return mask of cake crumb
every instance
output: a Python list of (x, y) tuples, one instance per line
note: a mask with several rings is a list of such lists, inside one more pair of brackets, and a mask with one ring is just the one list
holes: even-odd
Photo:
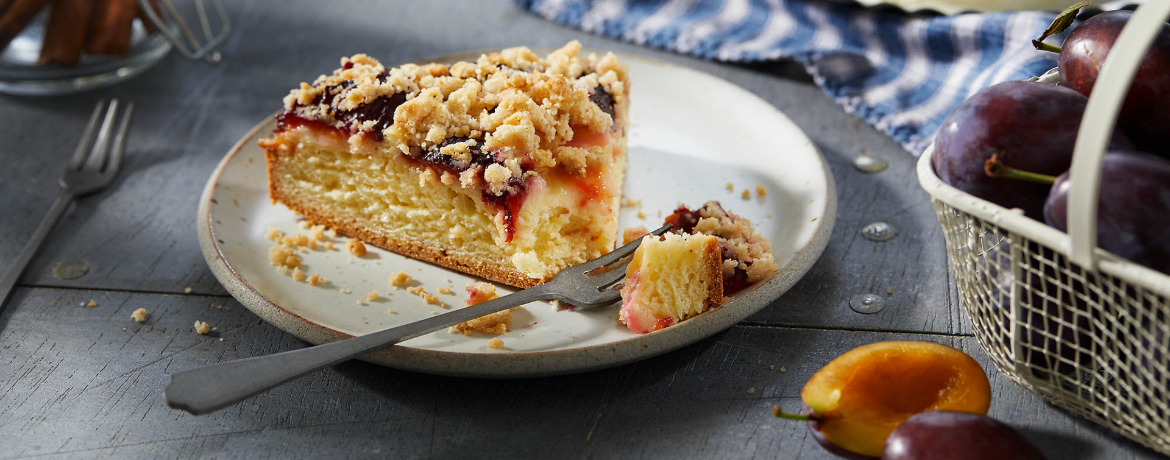
[(325, 248), (329, 250), (333, 250), (334, 248), (334, 243), (332, 242), (326, 242), (325, 244)]
[(194, 324), (195, 331), (200, 335), (204, 335), (208, 334), (211, 330), (210, 325), (206, 322), (201, 321), (197, 320)]
[(405, 272), (396, 272), (391, 274), (388, 278), (388, 283), (393, 286), (400, 288), (404, 286), (411, 281), (411, 276)]
[(391, 309), (393, 308), (388, 308), (387, 311), (390, 314), (396, 314), (395, 310)]
[[(470, 335), (474, 332), (497, 335), (507, 332), (512, 318), (513, 310), (520, 307), (515, 307), (494, 313), (493, 313), (452, 326), (448, 331), (452, 333), (461, 333), (465, 335)], [(466, 290), (470, 295), (463, 306), (467, 307), (488, 301), (497, 298), (495, 286), (488, 282), (468, 283)]]
[(321, 283), (326, 282), (325, 278), (321, 277), (319, 273), (315, 272), (308, 278), (309, 284), (315, 286)]
[(766, 190), (762, 184), (758, 184), (756, 187), (756, 192), (758, 196), (762, 197), (766, 196)]
[(657, 212), (657, 217), (662, 217), (662, 212), (663, 211), (659, 210)]
[(750, 191), (746, 189), (742, 192), (742, 195), (741, 195), (743, 199), (750, 199), (751, 195)]
[(753, 394), (756, 392), (756, 388), (753, 386), (754, 387), (749, 387), (749, 389), (747, 391), (748, 394)]
[(645, 219), (646, 217), (646, 216), (642, 211), (638, 211), (637, 213), (637, 217), (640, 219)]
[(356, 304), (359, 305), (365, 305), (365, 303), (362, 298), (356, 298)]
[(336, 238), (338, 234), (337, 233), (335, 229), (331, 228), (330, 228), (325, 231), (325, 235), (328, 237), (332, 238)]
[(142, 324), (145, 320), (148, 314), (147, 310), (144, 308), (138, 308), (131, 314), (131, 318), (135, 321)]
[(274, 227), (270, 226), (267, 230), (265, 234), (266, 239), (274, 241), (279, 242), (284, 235), (283, 232)]
[(498, 350), (504, 348), (504, 342), (498, 338), (493, 338), (487, 342), (487, 347)]
[(727, 190), (732, 191), (734, 190), (734, 185), (730, 182), (729, 181), (726, 185)]
[(374, 290), (369, 292), (366, 296), (366, 300), (370, 301), (374, 301), (380, 298), (378, 290)]
[(192, 287), (185, 287), (184, 289), (184, 293), (191, 293), (192, 291)]
[(887, 290), (887, 295), (891, 295), (893, 294), (893, 290), (892, 287), (888, 287)]
[(449, 284), (453, 284), (453, 282), (450, 278), (444, 277), (444, 281)]
[(634, 227), (623, 229), (623, 244), (627, 244), (641, 238), (649, 233), (648, 229), (643, 226)]
[(453, 291), (449, 288), (445, 287), (439, 287), (437, 290), (438, 293), (441, 294), (453, 295)]
[(620, 204), (624, 207), (640, 207), (642, 204), (642, 200), (634, 200), (629, 198), (623, 197)]
[(347, 250), (352, 254), (359, 257), (363, 256), (367, 251), (365, 245), (359, 240), (355, 238), (350, 238), (347, 243)]
[(314, 225), (309, 230), (309, 235), (312, 240), (319, 241), (324, 239), (325, 233), (325, 225)]
[(292, 271), (292, 278), (296, 281), (303, 281), (306, 277), (306, 273), (298, 267)]
[(786, 368), (782, 366), (781, 368), (780, 366), (780, 372), (786, 372)]
[(421, 294), (422, 297), (427, 304), (436, 305), (440, 305), (441, 303), (439, 299), (436, 295), (430, 294), (423, 291)]
[(423, 288), (420, 286), (414, 286), (412, 287), (408, 287), (407, 290), (410, 293), (414, 295), (420, 295), (425, 292)]
[(309, 229), (312, 225), (310, 221), (307, 220), (303, 220), (299, 222), (299, 227), (303, 229)]
[(339, 291), (343, 294), (350, 294), (352, 291), (349, 290), (344, 288), (339, 289)]
[(93, 300), (92, 299), (85, 305), (88, 307), (96, 307), (97, 305), (97, 303)]

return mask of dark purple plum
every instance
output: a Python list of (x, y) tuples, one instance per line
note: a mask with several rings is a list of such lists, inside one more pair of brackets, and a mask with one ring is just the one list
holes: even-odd
[[(1118, 125), (1140, 150), (1170, 157), (1170, 67), (1170, 26), (1163, 26), (1160, 33), (1144, 56), (1124, 101), (1119, 117)], [(1058, 61), (1061, 85), (1077, 91), (1085, 95), (1090, 95), (1102, 65), (1121, 31), (1133, 13), (1129, 11), (1118, 10), (1099, 14), (1087, 20), (1069, 33), (1062, 46)]]
[[(1037, 82), (1005, 82), (985, 88), (966, 100), (950, 113), (938, 131), (932, 160), (937, 173), (943, 181), (963, 191), (1008, 208), (1020, 208), (1030, 217), (1042, 220), (1044, 203), (1049, 187), (1039, 184), (999, 177), (992, 177), (984, 172), (985, 164), (994, 154), (1003, 165), (1031, 172), (1054, 176), (1069, 170), (1077, 131), (1087, 100), (1084, 95), (1070, 89)], [(1130, 142), (1122, 135), (1116, 132), (1110, 144), (1116, 148), (1129, 148)]]
[(887, 440), (882, 460), (935, 460), (939, 459), (956, 460), (1045, 460), (1043, 454), (1011, 427), (987, 416), (963, 412), (941, 411), (929, 411), (912, 416), (896, 428)]
[[(1170, 275), (1170, 161), (1153, 155), (1129, 151), (1108, 152), (1104, 158), (1097, 211), (1098, 247), (1136, 263)], [(1057, 177), (1045, 206), (1046, 221), (1050, 226), (1067, 232), (1067, 209), (1070, 186), (1067, 173)]]
[[(1073, 268), (1079, 277), (1070, 276), (1055, 269), (1067, 265), (1063, 256), (1050, 249), (1029, 241), (1026, 248), (1029, 252), (1040, 256), (1027, 259), (1028, 268), (1020, 271), (1020, 280), (1014, 277), (1010, 261), (1011, 243), (1005, 240), (987, 252), (988, 263), (982, 277), (993, 299), (998, 300), (1000, 308), (992, 304), (992, 310), (1006, 333), (998, 338), (1005, 347), (1012, 348), (1011, 313), (1012, 288), (1017, 282), (1028, 289), (1028, 294), (1020, 297), (1033, 308), (1026, 311), (1022, 320), (1027, 333), (1020, 336), (1026, 355), (1018, 357), (1031, 366), (1035, 377), (1047, 379), (1050, 371), (1065, 375), (1074, 374), (1077, 364), (1084, 366), (1091, 364), (1093, 356), (1092, 337), (1096, 331), (1085, 299), (1072, 294), (1083, 290), (1081, 279), (1091, 279), (1096, 275)], [(1095, 298), (1095, 293), (1089, 292), (1090, 296)]]

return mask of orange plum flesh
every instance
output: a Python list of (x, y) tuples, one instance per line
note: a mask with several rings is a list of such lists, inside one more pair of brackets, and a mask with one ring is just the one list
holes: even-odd
[(887, 437), (898, 425), (915, 414), (933, 410), (958, 411), (986, 415), (990, 402), (990, 386), (984, 371), (976, 361), (959, 350), (932, 342), (910, 341), (890, 341), (861, 346), (836, 358), (813, 375), (803, 388), (801, 397), (817, 420), (814, 424), (826, 441), (844, 450), (864, 456), (881, 457)]

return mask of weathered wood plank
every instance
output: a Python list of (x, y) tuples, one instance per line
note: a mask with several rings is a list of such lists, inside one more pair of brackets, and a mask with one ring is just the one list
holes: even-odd
[[(20, 289), (0, 319), (0, 451), (5, 456), (61, 458), (190, 457), (305, 458), (367, 456), (424, 457), (782, 458), (833, 459), (810, 438), (804, 425), (773, 419), (769, 410), (775, 403), (794, 411), (803, 382), (831, 357), (861, 344), (890, 339), (934, 340), (960, 347), (986, 365), (987, 359), (970, 337), (772, 327), (739, 326), (681, 350), (625, 366), (580, 375), (522, 380), (480, 380), (422, 375), (353, 362), (322, 371), (216, 413), (200, 418), (166, 408), (160, 396), (170, 371), (301, 347), (300, 341), (260, 321), (228, 297), (185, 296), (60, 289)], [(993, 415), (1018, 427), (1052, 459), (1156, 459), (1155, 455), (1046, 405), (987, 367), (993, 386)], [(219, 329), (208, 337), (191, 331), (195, 319), (207, 320)], [(128, 317), (139, 306), (151, 311), (146, 324), (138, 325)], [(79, 305), (92, 299), (98, 304), (91, 309)]]

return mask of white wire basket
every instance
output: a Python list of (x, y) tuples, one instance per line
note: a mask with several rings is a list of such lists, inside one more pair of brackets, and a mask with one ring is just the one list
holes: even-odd
[(1170, 276), (1122, 259), (1096, 247), (1097, 203), (1103, 156), (1123, 99), (1141, 58), (1170, 14), (1170, 0), (1142, 4), (1124, 29), (1103, 66), (1087, 106), (1077, 138), (1070, 175), (1068, 234), (1026, 217), (1018, 209), (1010, 210), (942, 183), (931, 164), (933, 145), (924, 152), (916, 167), (920, 182), (932, 199), (944, 236), (962, 304), (974, 327), (976, 338), (999, 370), (1016, 383), (1059, 406), (1170, 456)]

